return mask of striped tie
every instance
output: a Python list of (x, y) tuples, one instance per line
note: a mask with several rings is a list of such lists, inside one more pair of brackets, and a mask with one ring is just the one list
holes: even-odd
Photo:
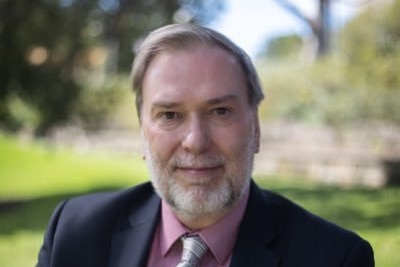
[(183, 250), (182, 257), (180, 263), (175, 267), (195, 267), (200, 261), (203, 255), (204, 255), (208, 248), (207, 246), (201, 238), (197, 235), (192, 235), (194, 236), (183, 236), (181, 239), (183, 243)]

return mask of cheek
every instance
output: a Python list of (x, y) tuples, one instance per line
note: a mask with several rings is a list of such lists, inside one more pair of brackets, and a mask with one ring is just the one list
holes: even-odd
[(164, 162), (169, 160), (174, 152), (176, 147), (179, 142), (176, 134), (162, 132), (157, 129), (151, 128), (146, 128), (143, 132), (143, 137), (147, 145), (147, 148), (152, 155), (158, 160)]
[(253, 138), (249, 134), (248, 130), (244, 130), (244, 128), (238, 128), (234, 129), (230, 129), (219, 134), (215, 135), (214, 144), (219, 148), (217, 149), (227, 157), (232, 158), (238, 158), (241, 154), (245, 153), (245, 149), (249, 143), (249, 138)]

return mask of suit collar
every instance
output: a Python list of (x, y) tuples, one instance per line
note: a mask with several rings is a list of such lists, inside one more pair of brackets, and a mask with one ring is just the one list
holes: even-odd
[(269, 266), (273, 267), (278, 266), (280, 258), (276, 252), (272, 250), (271, 245), (276, 235), (276, 229), (273, 221), (274, 219), (273, 212), (270, 206), (267, 205), (267, 201), (260, 190), (252, 180), (251, 185), (250, 194), (246, 212), (243, 218), (239, 231), (231, 262), (231, 267), (248, 266)]
[[(273, 211), (262, 192), (253, 181), (250, 190), (250, 194), (246, 210), (239, 231), (231, 262), (230, 267), (251, 266), (268, 266), (275, 267), (279, 265), (280, 256), (271, 248), (277, 234), (275, 225)], [(160, 198), (154, 193), (144, 202), (140, 201), (141, 205), (130, 212), (121, 220), (112, 240), (109, 267), (141, 267), (146, 265), (154, 234), (156, 228), (160, 217)]]
[(145, 266), (159, 218), (160, 210), (160, 199), (155, 193), (139, 207), (128, 213), (128, 218), (122, 219), (119, 225), (119, 229), (116, 230), (112, 238), (110, 258), (109, 267), (138, 267)]

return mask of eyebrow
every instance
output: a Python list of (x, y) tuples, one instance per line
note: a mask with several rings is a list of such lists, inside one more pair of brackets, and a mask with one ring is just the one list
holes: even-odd
[(207, 101), (208, 104), (217, 105), (215, 104), (220, 104), (226, 102), (233, 101), (237, 101), (239, 98), (239, 96), (235, 94), (232, 94), (228, 95), (211, 99)]
[(163, 108), (168, 109), (173, 108), (180, 105), (180, 104), (175, 102), (159, 101), (160, 102), (156, 102), (152, 104), (152, 109), (159, 108)]
[[(239, 98), (239, 96), (235, 94), (230, 94), (232, 95), (228, 95), (220, 97), (213, 98), (206, 101), (207, 104), (212, 105), (217, 105), (225, 102), (234, 101), (234, 102), (238, 100)], [(160, 109), (172, 109), (180, 106), (183, 104), (176, 102), (163, 101), (159, 101), (152, 104), (151, 110)]]

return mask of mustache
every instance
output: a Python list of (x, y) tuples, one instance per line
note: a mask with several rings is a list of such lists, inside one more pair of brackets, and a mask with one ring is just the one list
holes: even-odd
[(186, 155), (184, 156), (178, 156), (173, 158), (170, 163), (173, 167), (180, 168), (210, 168), (219, 166), (225, 164), (225, 159), (219, 156), (200, 156)]

